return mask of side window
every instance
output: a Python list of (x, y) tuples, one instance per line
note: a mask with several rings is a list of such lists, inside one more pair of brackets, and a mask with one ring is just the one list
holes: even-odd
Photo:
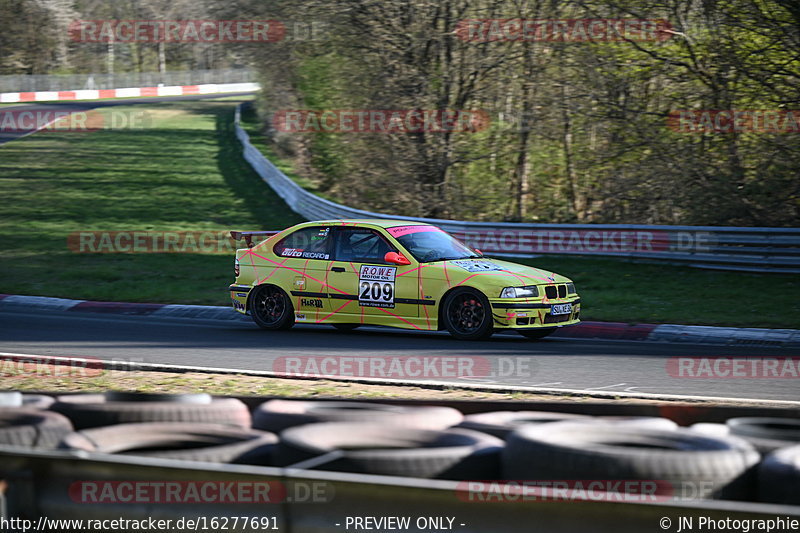
[(274, 253), (281, 257), (290, 257), (306, 259), (314, 259), (329, 260), (331, 255), (332, 241), (331, 227), (309, 227), (298, 230), (287, 236), (276, 244), (273, 249)]
[(393, 251), (393, 247), (380, 235), (372, 230), (355, 228), (357, 229), (339, 229), (336, 246), (335, 259), (339, 261), (385, 264), (384, 257), (387, 252)]

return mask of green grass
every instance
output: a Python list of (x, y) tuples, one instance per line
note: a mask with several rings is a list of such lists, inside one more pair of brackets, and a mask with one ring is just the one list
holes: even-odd
[(706, 270), (676, 265), (634, 263), (612, 259), (559, 256), (544, 256), (536, 259), (520, 259), (515, 261), (555, 271), (573, 279), (581, 296), (583, 318), (589, 320), (787, 328), (800, 328), (800, 275), (755, 274)]
[[(243, 158), (232, 128), (234, 103), (193, 101), (135, 106), (148, 112), (150, 129), (88, 132), (42, 132), (0, 146), (0, 284), (0, 292), (104, 300), (170, 302), (227, 305), (226, 287), (233, 279), (232, 254), (78, 254), (67, 249), (67, 234), (79, 231), (223, 231), (233, 229), (281, 229), (301, 221), (250, 168)], [(115, 113), (133, 108), (114, 107)]]
[[(234, 101), (195, 101), (135, 106), (148, 112), (150, 129), (85, 133), (41, 132), (0, 147), (0, 293), (42, 295), (82, 299), (227, 305), (226, 287), (233, 279), (232, 254), (78, 254), (67, 249), (67, 235), (79, 231), (223, 231), (231, 229), (280, 229), (301, 221), (245, 163), (232, 129)], [(800, 328), (800, 276), (766, 275), (711, 271), (669, 265), (632, 263), (611, 259), (548, 256), (519, 261), (556, 271), (575, 279), (582, 298), (583, 318), (590, 320)], [(269, 146), (261, 142), (254, 114), (249, 113), (244, 123), (259, 148), (291, 176), (291, 162), (275, 158)]]

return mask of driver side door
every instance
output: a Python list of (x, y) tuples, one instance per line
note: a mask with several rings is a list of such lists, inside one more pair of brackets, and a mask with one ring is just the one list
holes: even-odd
[[(384, 257), (387, 252), (398, 251), (385, 237), (375, 230), (362, 227), (337, 227), (335, 233), (334, 260), (330, 263), (328, 277), (329, 284), (335, 289), (328, 289), (332, 307), (339, 318), (351, 319), (355, 323), (363, 323), (363, 317), (386, 319), (389, 324), (398, 317), (406, 317), (415, 318), (419, 316), (419, 281), (415, 261), (410, 265), (397, 265), (386, 262)], [(352, 300), (350, 304), (338, 304), (337, 300)]]

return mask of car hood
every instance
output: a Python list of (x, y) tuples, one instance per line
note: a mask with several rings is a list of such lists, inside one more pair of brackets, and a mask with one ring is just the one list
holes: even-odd
[[(481, 274), (481, 282), (487, 282), (492, 281), (492, 285), (501, 284), (508, 286), (516, 286), (571, 282), (569, 278), (550, 271), (493, 258), (477, 258), (471, 259), (450, 260), (442, 262), (442, 268), (446, 268), (451, 273), (464, 274), (464, 278), (472, 277), (476, 274)], [(497, 273), (496, 277), (490, 274)]]

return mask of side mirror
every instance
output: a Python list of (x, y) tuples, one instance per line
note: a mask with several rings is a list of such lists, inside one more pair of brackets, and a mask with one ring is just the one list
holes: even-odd
[(397, 252), (390, 252), (385, 253), (384, 260), (388, 263), (399, 265), (410, 265), (411, 263), (406, 257), (401, 254)]

